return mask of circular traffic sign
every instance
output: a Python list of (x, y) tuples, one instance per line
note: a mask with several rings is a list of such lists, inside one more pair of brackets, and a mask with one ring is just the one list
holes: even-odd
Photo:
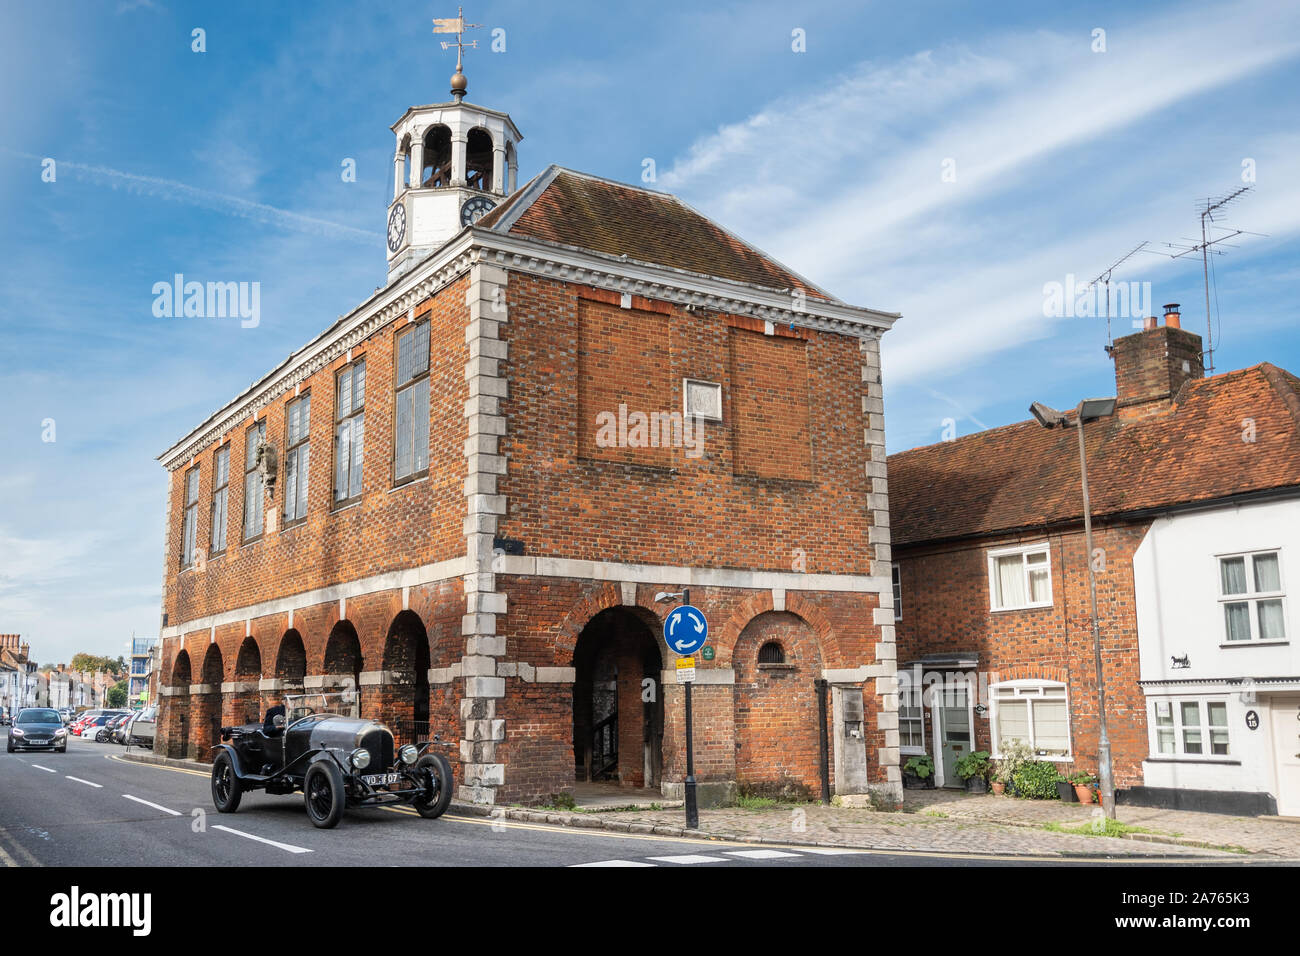
[(664, 639), (671, 650), (678, 654), (687, 655), (692, 654), (707, 642), (708, 632), (707, 621), (703, 612), (693, 605), (681, 605), (668, 614), (664, 619), (663, 630)]

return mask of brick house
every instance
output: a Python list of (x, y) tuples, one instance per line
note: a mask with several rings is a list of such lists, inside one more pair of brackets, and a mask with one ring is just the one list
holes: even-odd
[(702, 800), (723, 798), (737, 786), (818, 788), (818, 680), (828, 681), (831, 778), (838, 793), (900, 789), (879, 341), (897, 315), (843, 304), (671, 196), (553, 166), (515, 190), (517, 129), (508, 115), (466, 102), (460, 73), (451, 102), (410, 108), (395, 125), (394, 197), (388, 213), (389, 283), (160, 455), (168, 474), (158, 745), (163, 752), (204, 757), (222, 725), (256, 716), (272, 694), (355, 687), (360, 712), (457, 743), (459, 795), (478, 802), (537, 801), (594, 778), (679, 794), (685, 774), (683, 698), (659, 629), (672, 606), (655, 595), (687, 586), (712, 627), (694, 691), (696, 766)]
[[(1261, 755), (1252, 773), (1234, 775), (1226, 770), (1271, 747), (1266, 734), (1252, 736), (1236, 694), (1243, 679), (1284, 710), (1300, 687), (1300, 659), (1285, 646), (1284, 586), (1264, 595), (1266, 640), (1240, 641), (1224, 633), (1224, 614), (1256, 613), (1261, 598), (1220, 590), (1217, 560), (1229, 560), (1232, 575), (1243, 575), (1238, 555), (1266, 551), (1262, 572), (1275, 582), (1278, 550), (1300, 549), (1300, 380), (1269, 364), (1203, 378), (1200, 337), (1182, 328), (1175, 305), (1163, 325), (1149, 318), (1143, 331), (1116, 340), (1112, 347), (1118, 400), (1114, 415), (1085, 424), (1108, 723), (1116, 785), (1121, 800), (1242, 812), (1276, 812), (1281, 766)], [(1097, 771), (1098, 714), (1076, 430), (1045, 429), (1031, 420), (892, 455), (889, 466), (900, 685), (901, 760), (922, 752), (934, 756), (940, 785), (959, 785), (954, 761), (974, 749), (999, 753), (1001, 741), (1028, 738), (1041, 757), (1059, 762), (1062, 772)], [(1195, 552), (1156, 548), (1172, 524), (1203, 529)], [(1240, 531), (1253, 508), (1280, 512), (1248, 535), (1225, 530), (1213, 546), (1204, 530), (1207, 519)], [(1198, 641), (1191, 672), (1168, 675), (1165, 651), (1181, 665), (1180, 647)], [(1172, 641), (1169, 606), (1188, 608)]]

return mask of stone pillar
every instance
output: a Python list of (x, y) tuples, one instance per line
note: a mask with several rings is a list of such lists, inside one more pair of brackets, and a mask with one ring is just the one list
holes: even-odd
[[(470, 354), (464, 373), (470, 389), (465, 411), (468, 427), (466, 446), (467, 475), (464, 491), (467, 511), (464, 526), (469, 572), (465, 577), (466, 612), (461, 623), (466, 645), (460, 668), (465, 687), (460, 712), (466, 728), (461, 741), (461, 798), (477, 803), (494, 804), (497, 790), (505, 781), (505, 766), (497, 760), (497, 745), (505, 739), (505, 720), (497, 718), (496, 702), (505, 696), (505, 677), (498, 674), (498, 660), (506, 655), (506, 638), (497, 634), (497, 617), (506, 613), (507, 596), (496, 591), (493, 546), (500, 516), (506, 513), (505, 498), (497, 494), (497, 477), (506, 473), (506, 463), (498, 444), (507, 427), (499, 405), (508, 392), (505, 379), (500, 375), (500, 362), (507, 357), (507, 346), (500, 338), (500, 327), (507, 319), (505, 296), (507, 273), (502, 269), (479, 262), (472, 266), (466, 299), (470, 316), (466, 336)], [(464, 139), (459, 139), (454, 167), (457, 175), (463, 175)]]
[(404, 169), (405, 155), (399, 150), (395, 156), (394, 163), (394, 200), (399, 196), (403, 188)]
[(455, 132), (452, 137), (452, 186), (465, 186), (467, 182), (466, 178), (467, 168), (467, 138), (465, 132)]
[(860, 794), (868, 791), (868, 773), (862, 684), (834, 684), (831, 689), (832, 720), (830, 730), (835, 769), (834, 790), (835, 794)]
[(423, 161), (423, 137), (414, 140), (411, 147), (411, 164), (409, 180), (410, 187), (414, 188), (418, 188), (421, 184)]
[(867, 541), (872, 547), (871, 575), (881, 582), (878, 591), (879, 603), (872, 616), (880, 634), (876, 647), (877, 677), (875, 682), (877, 730), (883, 735), (884, 746), (878, 749), (877, 760), (880, 771), (871, 787), (898, 804), (902, 799), (902, 783), (899, 754), (897, 657), (892, 582), (892, 565), (879, 333), (861, 339), (863, 395), (864, 439), (869, 451), (866, 473), (871, 488), (867, 503), (872, 519)]
[(261, 720), (263, 712), (260, 705), (260, 697), (257, 680), (244, 680), (221, 684), (221, 724), (225, 726), (242, 724)]
[(193, 684), (189, 686), (190, 703), (190, 725), (186, 756), (194, 760), (210, 762), (212, 758), (211, 748), (219, 739), (219, 732), (221, 709), (220, 685), (206, 684)]
[(505, 180), (505, 159), (506, 153), (504, 145), (494, 145), (493, 152), (493, 175), (491, 189), (495, 194), (502, 194)]

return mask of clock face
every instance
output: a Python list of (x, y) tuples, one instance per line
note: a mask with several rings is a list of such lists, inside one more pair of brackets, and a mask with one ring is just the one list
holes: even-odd
[(460, 217), (462, 226), (470, 225), (476, 222), (495, 207), (495, 202), (485, 197), (473, 197), (465, 202), (461, 208), (461, 213)]
[(405, 236), (406, 224), (406, 211), (403, 203), (398, 203), (391, 209), (388, 221), (388, 238), (387, 242), (389, 251), (395, 253), (401, 246)]

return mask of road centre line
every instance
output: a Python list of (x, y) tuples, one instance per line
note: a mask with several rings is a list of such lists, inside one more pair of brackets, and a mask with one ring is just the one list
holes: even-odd
[(96, 788), (102, 789), (103, 785), (74, 776), (64, 774), (68, 779)]
[(32, 764), (30, 765), (36, 768), (43, 771), (53, 773), (57, 773), (57, 770), (40, 765)]
[(310, 849), (299, 847), (279, 842), (221, 825), (214, 825), (212, 829), (222, 831), (262, 843), (296, 854), (314, 852)]
[(179, 812), (155, 803), (127, 794), (122, 794), (124, 798), (175, 816), (183, 815)]

